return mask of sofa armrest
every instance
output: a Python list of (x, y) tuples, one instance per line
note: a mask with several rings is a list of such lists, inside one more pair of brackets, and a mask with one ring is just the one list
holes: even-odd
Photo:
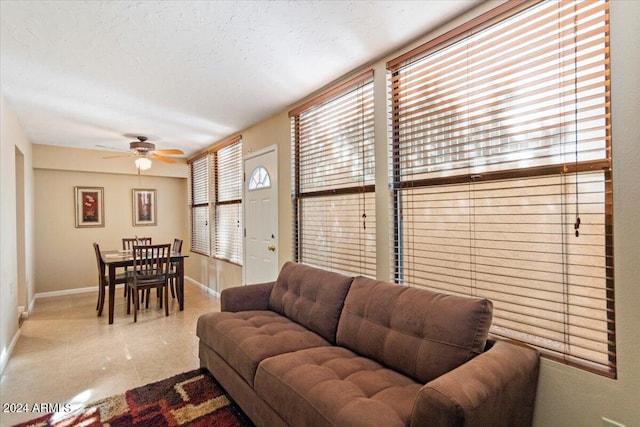
[(532, 422), (539, 368), (539, 353), (533, 348), (518, 344), (499, 340), (494, 342), (491, 348), (455, 369), (427, 383), (419, 392), (413, 410), (411, 426), (472, 426), (476, 427), (519, 426), (530, 426)]
[(223, 290), (220, 297), (221, 311), (233, 312), (255, 310), (267, 310), (269, 301), (270, 294), (275, 282), (266, 282), (268, 283), (257, 284), (227, 288)]

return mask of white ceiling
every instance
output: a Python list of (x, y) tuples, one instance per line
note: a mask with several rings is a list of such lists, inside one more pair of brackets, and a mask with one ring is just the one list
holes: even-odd
[(0, 5), (1, 29), (1, 91), (7, 103), (16, 114), (32, 143), (94, 149), (103, 146), (125, 150), (134, 135), (147, 135), (159, 149), (179, 148), (189, 155), (277, 113), (356, 68), (388, 54), (478, 4), (480, 0), (376, 1), (24, 1), (1, 0)]

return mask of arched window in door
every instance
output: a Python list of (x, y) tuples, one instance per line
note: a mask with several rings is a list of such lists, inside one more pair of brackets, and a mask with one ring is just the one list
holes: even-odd
[(271, 182), (269, 174), (267, 170), (264, 167), (260, 166), (255, 168), (251, 174), (249, 181), (248, 187), (250, 191), (259, 189), (270, 188), (271, 186)]

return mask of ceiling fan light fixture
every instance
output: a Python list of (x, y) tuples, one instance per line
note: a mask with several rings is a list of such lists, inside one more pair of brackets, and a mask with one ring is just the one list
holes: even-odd
[(140, 157), (135, 160), (135, 164), (138, 169), (143, 171), (151, 168), (152, 164), (151, 160), (145, 157)]

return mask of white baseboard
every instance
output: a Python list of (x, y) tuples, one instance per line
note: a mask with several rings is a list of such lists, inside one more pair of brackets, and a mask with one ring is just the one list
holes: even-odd
[(92, 292), (96, 292), (99, 290), (95, 285), (91, 287), (79, 288), (54, 291), (38, 293), (34, 294), (34, 300), (40, 298), (44, 298), (60, 296), (71, 295), (75, 294)]
[(18, 306), (18, 315), (20, 319), (24, 319), (28, 318), (29, 314), (29, 310), (25, 310), (25, 306)]
[[(70, 289), (55, 291), (36, 293), (34, 297), (34, 300), (38, 298), (44, 298), (69, 295), (92, 292), (97, 292), (97, 287), (93, 286), (89, 287)], [(205, 286), (201, 283), (185, 275), (185, 280), (198, 287), (204, 291), (217, 298), (221, 297), (220, 296), (219, 292), (216, 291)], [(30, 305), (30, 309), (32, 309), (32, 305)]]
[(16, 344), (21, 333), (19, 328), (14, 335), (8, 347), (3, 350), (0, 356), (0, 376), (2, 375), (7, 364), (10, 356)]
[(185, 276), (185, 281), (189, 281), (192, 284), (198, 287), (202, 290), (213, 296), (218, 299), (220, 298), (220, 293), (203, 285), (203, 284), (191, 278), (192, 277)]

